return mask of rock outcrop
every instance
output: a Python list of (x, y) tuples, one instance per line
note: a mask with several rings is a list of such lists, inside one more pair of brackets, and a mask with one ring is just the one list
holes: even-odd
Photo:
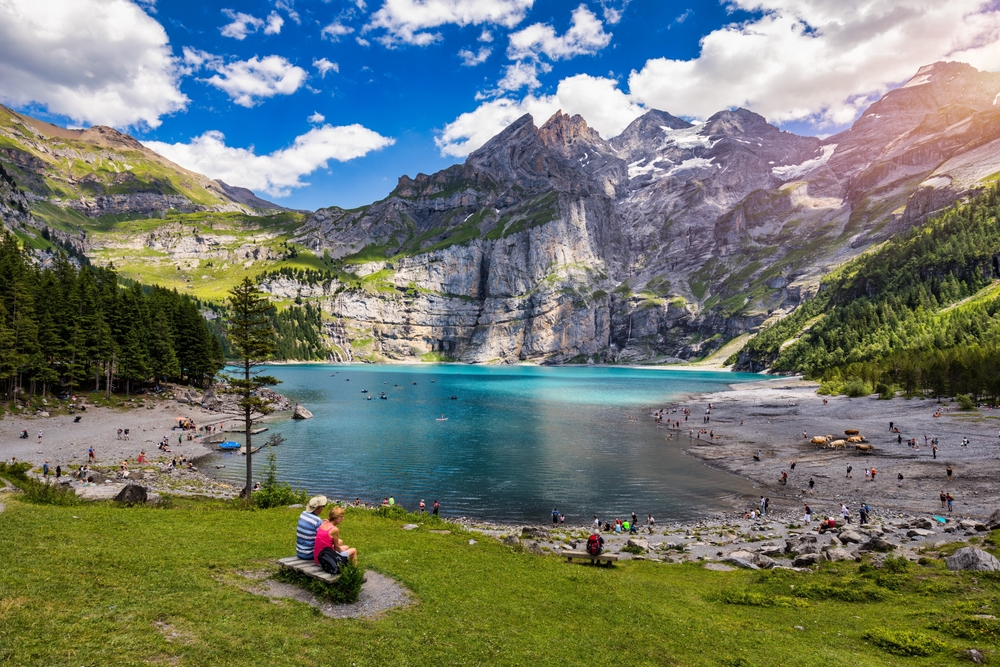
[(956, 551), (953, 555), (946, 558), (946, 564), (949, 570), (962, 571), (978, 571), (993, 572), (1000, 571), (1000, 560), (988, 553), (980, 549), (973, 547), (965, 547)]
[(310, 411), (300, 404), (296, 404), (291, 417), (293, 419), (300, 420), (309, 419), (313, 417), (313, 415)]

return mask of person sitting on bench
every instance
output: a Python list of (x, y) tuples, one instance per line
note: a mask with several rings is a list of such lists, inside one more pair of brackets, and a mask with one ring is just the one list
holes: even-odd
[(324, 496), (320, 495), (314, 497), (309, 500), (304, 510), (300, 515), (297, 526), (296, 535), (296, 555), (300, 558), (306, 560), (313, 560), (317, 530), (323, 522), (319, 515), (328, 503), (328, 499)]
[(333, 506), (328, 513), (328, 520), (323, 522), (319, 527), (316, 534), (314, 550), (314, 561), (319, 564), (319, 556), (325, 547), (330, 547), (353, 564), (357, 566), (357, 550), (348, 546), (340, 539), (339, 526), (343, 520), (345, 513), (344, 507)]

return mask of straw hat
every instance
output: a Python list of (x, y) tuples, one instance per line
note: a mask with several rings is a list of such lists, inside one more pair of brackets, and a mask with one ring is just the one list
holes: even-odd
[(306, 506), (306, 511), (312, 513), (319, 509), (323, 508), (328, 504), (328, 500), (326, 496), (321, 495), (313, 497), (309, 500)]

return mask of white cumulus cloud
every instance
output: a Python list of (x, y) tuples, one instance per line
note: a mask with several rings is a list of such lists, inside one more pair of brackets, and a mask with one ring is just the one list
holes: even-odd
[(323, 123), (325, 121), (325, 117), (317, 111), (315, 112), (307, 118), (308, 122), (315, 124)]
[(476, 53), (468, 49), (463, 49), (458, 52), (458, 56), (462, 58), (464, 66), (475, 66), (481, 64), (487, 60), (492, 52), (492, 48), (483, 46)]
[(267, 19), (267, 24), (264, 30), (264, 34), (279, 34), (284, 23), (284, 19), (276, 12), (272, 10)]
[(239, 40), (243, 40), (247, 35), (255, 32), (265, 25), (263, 20), (248, 14), (227, 9), (221, 11), (230, 18), (232, 22), (220, 28), (221, 35)]
[(365, 27), (365, 31), (384, 30), (385, 34), (377, 39), (387, 46), (402, 43), (424, 46), (440, 39), (440, 33), (426, 32), (448, 24), (463, 26), (489, 24), (512, 28), (523, 20), (528, 9), (532, 7), (534, 0), (385, 0), (380, 9), (371, 15), (370, 21)]
[(287, 197), (292, 189), (309, 185), (301, 179), (318, 169), (326, 167), (329, 160), (346, 161), (392, 145), (394, 141), (358, 124), (338, 127), (323, 125), (297, 137), (291, 146), (263, 155), (256, 155), (253, 147), (245, 148), (226, 146), (224, 134), (217, 131), (208, 131), (186, 143), (143, 142), (147, 147), (184, 167), (235, 186), (244, 187), (276, 197)]
[(825, 0), (732, 0), (733, 7), (763, 13), (760, 18), (716, 30), (702, 38), (700, 55), (693, 60), (652, 59), (628, 78), (632, 100), (679, 115), (704, 118), (724, 108), (741, 105), (759, 112), (773, 122), (808, 120), (819, 126), (850, 123), (864, 106), (894, 85), (911, 77), (920, 66), (943, 60), (964, 60), (991, 71), (1000, 68), (1000, 14), (989, 0), (846, 0), (838, 3)]
[(224, 64), (217, 62), (211, 67), (217, 73), (204, 81), (226, 92), (235, 103), (248, 108), (256, 105), (261, 99), (281, 95), (291, 95), (302, 85), (307, 75), (306, 71), (280, 56), (272, 55), (261, 59), (255, 56), (247, 60)]
[(501, 98), (485, 102), (472, 112), (465, 113), (447, 125), (435, 140), (443, 155), (461, 157), (480, 147), (513, 121), (529, 112), (539, 126), (559, 109), (571, 115), (579, 114), (587, 120), (588, 124), (606, 138), (617, 135), (633, 120), (647, 110), (629, 100), (627, 96), (617, 88), (617, 82), (611, 79), (586, 75), (577, 75), (561, 81), (555, 94), (547, 96), (529, 95), (520, 100)]
[(339, 74), (339, 67), (338, 63), (329, 61), (326, 57), (318, 59), (314, 59), (312, 65), (319, 71), (321, 78), (325, 78), (326, 74), (331, 71)]
[(537, 77), (539, 67), (536, 63), (528, 62), (519, 62), (507, 66), (505, 70), (505, 75), (498, 83), (498, 90), (494, 91), (489, 91), (493, 94), (500, 94), (505, 91), (510, 92), (519, 90), (523, 87), (533, 90), (539, 88), (541, 84)]
[(340, 37), (353, 33), (354, 29), (339, 22), (335, 21), (324, 27), (321, 32), (321, 36), (334, 42), (339, 41)]
[(172, 54), (167, 35), (162, 26), (135, 4), (126, 0), (1, 0), (0, 5), (0, 101), (15, 106), (37, 103), (52, 113), (63, 115), (78, 123), (111, 125), (118, 127), (139, 126), (158, 127), (162, 116), (184, 109), (189, 100), (179, 89), (180, 65)]
[(563, 36), (557, 35), (555, 29), (549, 24), (536, 23), (510, 35), (507, 55), (511, 60), (536, 59), (542, 55), (554, 60), (560, 60), (572, 58), (578, 55), (593, 54), (607, 46), (610, 42), (612, 35), (604, 31), (602, 22), (586, 6), (582, 4), (572, 12), (571, 26)]

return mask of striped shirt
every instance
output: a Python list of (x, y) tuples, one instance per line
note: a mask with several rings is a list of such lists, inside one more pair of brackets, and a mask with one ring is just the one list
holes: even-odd
[(307, 511), (303, 511), (300, 516), (298, 521), (296, 535), (296, 550), (298, 558), (313, 560), (314, 556), (314, 547), (317, 529), (322, 524), (322, 520), (319, 516)]

